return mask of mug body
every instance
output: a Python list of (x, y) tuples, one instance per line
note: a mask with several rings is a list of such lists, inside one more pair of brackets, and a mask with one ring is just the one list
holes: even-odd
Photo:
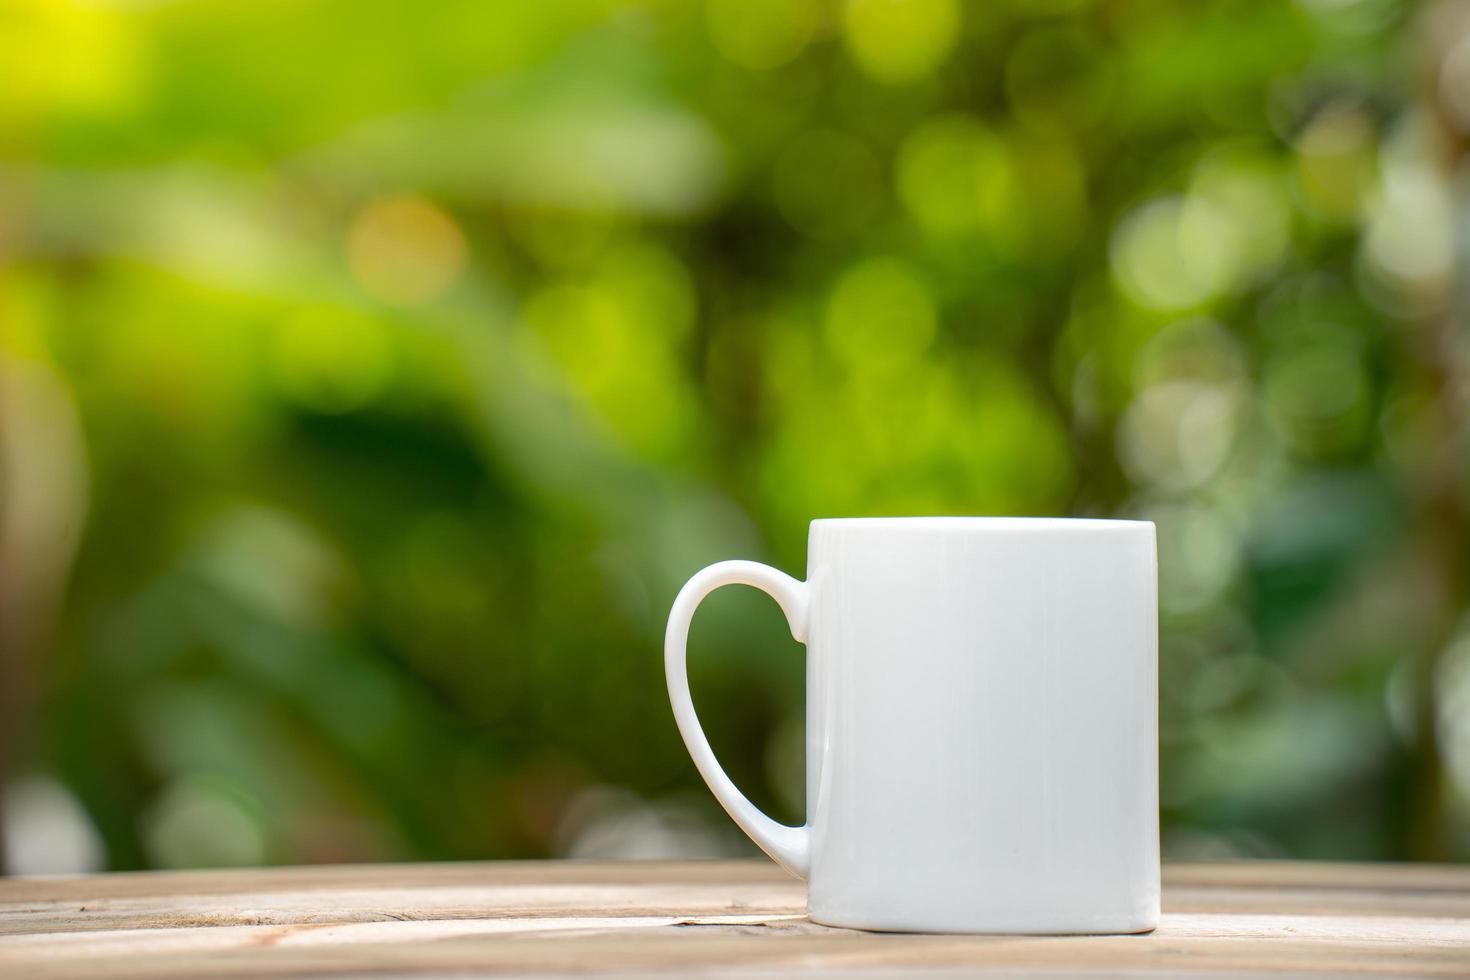
[(814, 521), (809, 540), (808, 723), (809, 913), (819, 923), (877, 930), (1044, 933), (1127, 933), (1154, 929), (1159, 913), (1157, 754), (1157, 588), (1154, 526), (1149, 522), (999, 518), (897, 518)]

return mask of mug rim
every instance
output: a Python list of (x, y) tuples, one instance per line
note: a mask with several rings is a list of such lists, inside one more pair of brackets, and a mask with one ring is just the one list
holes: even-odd
[(1108, 529), (1155, 528), (1154, 522), (1148, 520), (1030, 516), (934, 516), (841, 517), (812, 519), (810, 525), (829, 525), (877, 528), (886, 525), (907, 529), (931, 528), (953, 530), (969, 529), (978, 530), (1026, 530), (1049, 529), (1102, 530)]

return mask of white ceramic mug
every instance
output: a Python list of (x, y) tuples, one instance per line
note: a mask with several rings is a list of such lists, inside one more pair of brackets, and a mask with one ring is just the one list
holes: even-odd
[[(894, 518), (818, 520), (811, 523), (807, 582), (753, 561), (725, 561), (700, 570), (681, 590), (670, 613), (665, 648), (668, 686), (678, 726), (700, 773), (736, 823), (777, 862), (808, 881), (809, 916), (819, 923), (867, 929), (934, 932), (1131, 933), (1156, 927), (1160, 902), (1157, 772), (1157, 587), (1155, 527), (1149, 522), (1033, 518)], [(722, 771), (697, 720), (686, 679), (686, 640), (695, 608), (713, 589), (730, 584), (754, 585), (778, 601), (797, 640), (807, 645), (807, 825), (783, 826), (756, 809)]]

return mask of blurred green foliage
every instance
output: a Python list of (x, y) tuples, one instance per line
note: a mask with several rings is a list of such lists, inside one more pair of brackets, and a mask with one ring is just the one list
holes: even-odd
[[(912, 513), (1101, 515), (1155, 519), (1161, 541), (1163, 798), (1167, 854), (1470, 858), (1470, 646), (1458, 622), (1467, 595), (1462, 311), (1465, 196), (1452, 181), (1470, 125), (1470, 18), (1460, 3), (1413, 10), (1396, 0), (1017, 2), (938, 0), (478, 3), (0, 0), (0, 588), (12, 866), (25, 867), (35, 825), (79, 806), (112, 867), (409, 858), (740, 853), (749, 848), (700, 787), (671, 722), (660, 666), (662, 620), (678, 584), (708, 560), (745, 555), (801, 573), (811, 517)], [(803, 665), (773, 605), (753, 594), (719, 594), (702, 613), (693, 637), (694, 691), (717, 751), (753, 800), (799, 820)]]

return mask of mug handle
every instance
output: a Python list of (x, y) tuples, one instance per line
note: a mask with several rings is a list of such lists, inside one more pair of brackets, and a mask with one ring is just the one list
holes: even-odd
[(687, 635), (697, 606), (708, 594), (725, 585), (740, 584), (758, 588), (774, 598), (784, 613), (794, 639), (806, 644), (808, 619), (808, 585), (764, 564), (740, 560), (715, 563), (696, 573), (680, 591), (670, 612), (665, 639), (665, 661), (668, 689), (677, 725), (696, 767), (721, 805), (747, 835), (781, 866), (805, 879), (809, 868), (808, 828), (781, 825), (754, 806), (732, 782), (716, 759), (698, 721), (689, 690), (686, 663)]

